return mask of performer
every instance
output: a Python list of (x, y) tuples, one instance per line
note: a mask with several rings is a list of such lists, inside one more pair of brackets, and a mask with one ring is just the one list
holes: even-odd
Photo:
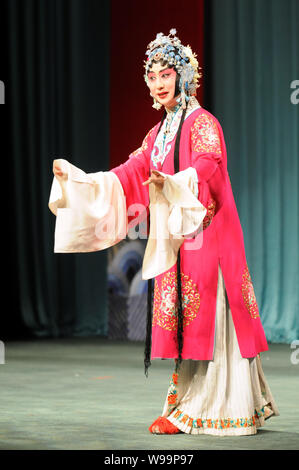
[[(126, 236), (130, 227), (139, 226), (140, 233), (146, 231), (148, 218), (151, 224), (141, 274), (149, 285), (147, 331), (145, 350), (145, 373), (154, 358), (175, 359), (174, 369), (162, 413), (148, 429), (153, 433), (171, 434), (182, 432), (192, 434), (207, 434), (223, 436), (255, 434), (269, 416), (278, 416), (279, 412), (262, 370), (260, 353), (268, 349), (245, 253), (243, 235), (227, 169), (227, 154), (222, 130), (218, 120), (198, 103), (196, 96), (200, 74), (196, 57), (189, 46), (183, 46), (176, 33), (174, 28), (167, 37), (162, 32), (147, 46), (144, 77), (157, 110), (164, 106), (163, 118), (147, 134), (140, 148), (131, 154), (126, 162), (110, 171), (87, 174), (65, 160), (55, 160), (53, 166), (54, 176), (49, 205), (56, 217), (54, 252), (84, 252), (104, 249), (117, 243)], [(152, 308), (152, 278), (154, 283)]]

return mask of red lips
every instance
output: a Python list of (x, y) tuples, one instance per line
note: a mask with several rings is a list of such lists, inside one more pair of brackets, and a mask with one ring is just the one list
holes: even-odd
[(161, 98), (167, 97), (165, 96), (169, 93), (168, 92), (164, 92), (157, 95)]

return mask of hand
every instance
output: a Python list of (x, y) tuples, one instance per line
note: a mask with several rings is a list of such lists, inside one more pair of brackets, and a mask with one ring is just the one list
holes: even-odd
[(69, 201), (67, 192), (66, 187), (66, 183), (68, 179), (68, 165), (66, 161), (62, 159), (58, 159), (53, 161), (53, 171), (54, 175), (58, 181), (59, 182), (62, 193), (61, 197), (56, 203), (56, 211), (57, 209), (58, 208), (64, 208), (69, 207)]
[(54, 175), (58, 180), (60, 182), (66, 181), (68, 179), (68, 175), (65, 166), (65, 164), (62, 159), (58, 159), (53, 161), (53, 171)]
[(147, 185), (151, 183), (154, 183), (157, 189), (161, 190), (163, 189), (165, 177), (164, 177), (161, 175), (155, 170), (151, 170), (151, 175), (149, 179), (142, 183), (143, 185)]

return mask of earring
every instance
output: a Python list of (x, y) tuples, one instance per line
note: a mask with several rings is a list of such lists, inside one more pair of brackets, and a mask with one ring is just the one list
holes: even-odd
[(159, 110), (160, 110), (162, 106), (154, 97), (154, 104), (152, 106), (154, 109)]
[(154, 104), (152, 106), (154, 109), (159, 110), (161, 109), (162, 105), (154, 98), (153, 97), (153, 96), (150, 92), (150, 96), (153, 98)]

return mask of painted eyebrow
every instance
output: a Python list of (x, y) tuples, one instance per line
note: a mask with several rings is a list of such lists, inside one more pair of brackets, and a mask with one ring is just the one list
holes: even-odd
[[(166, 70), (170, 69), (170, 67), (166, 67), (166, 68), (161, 70), (159, 73), (160, 74)], [(148, 74), (149, 76), (150, 73), (154, 73), (155, 75), (155, 72), (151, 71), (149, 71)]]

